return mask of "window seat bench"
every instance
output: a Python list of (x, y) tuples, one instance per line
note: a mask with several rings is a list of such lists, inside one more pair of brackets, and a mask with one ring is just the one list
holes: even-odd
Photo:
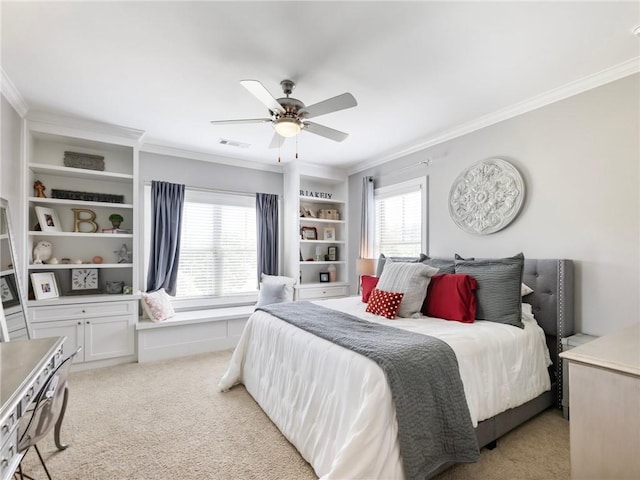
[(138, 363), (165, 359), (232, 348), (236, 346), (245, 325), (249, 317), (255, 309), (255, 305), (236, 306), (184, 311), (179, 311), (172, 317), (161, 322), (153, 322), (147, 319), (140, 319), (136, 325)]

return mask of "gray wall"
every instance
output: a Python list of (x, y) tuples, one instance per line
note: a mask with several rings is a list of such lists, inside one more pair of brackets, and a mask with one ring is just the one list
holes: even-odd
[[(428, 201), (429, 255), (452, 257), (455, 252), (463, 256), (492, 257), (509, 256), (521, 251), (529, 258), (569, 258), (576, 262), (576, 296), (577, 330), (596, 335), (609, 333), (640, 320), (640, 207), (640, 141), (640, 75), (636, 74), (528, 113), (353, 175), (349, 177), (350, 258), (357, 258), (361, 201), (361, 179), (363, 175), (374, 175), (377, 187), (428, 174), (429, 192)], [(459, 173), (474, 162), (494, 157), (502, 158), (514, 164), (523, 175), (527, 191), (525, 204), (518, 218), (504, 230), (488, 236), (476, 236), (460, 230), (448, 216), (448, 191)], [(429, 167), (414, 165), (430, 157), (434, 159)], [(357, 283), (353, 268), (350, 277), (353, 286)]]
[(16, 260), (25, 258), (22, 252), (24, 235), (25, 231), (22, 212), (24, 197), (22, 190), (23, 182), (21, 178), (21, 162), (22, 120), (20, 116), (3, 95), (1, 95), (0, 112), (1, 137), (0, 146), (0, 196), (8, 200), (10, 207), (11, 220), (16, 246)]

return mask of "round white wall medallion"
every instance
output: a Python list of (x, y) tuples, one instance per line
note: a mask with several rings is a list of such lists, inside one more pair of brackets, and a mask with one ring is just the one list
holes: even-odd
[(501, 159), (489, 159), (478, 162), (465, 170), (456, 178), (451, 188), (449, 196), (449, 210), (452, 220), (462, 229), (468, 232), (482, 235), (494, 233), (506, 227), (518, 214), (524, 202), (525, 190), (523, 179), (520, 174), (513, 165)]

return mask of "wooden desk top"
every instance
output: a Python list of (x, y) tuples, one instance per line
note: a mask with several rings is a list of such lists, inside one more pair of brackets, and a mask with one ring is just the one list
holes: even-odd
[(567, 360), (600, 367), (623, 373), (640, 376), (640, 323), (611, 334), (604, 336), (560, 354), (561, 357)]

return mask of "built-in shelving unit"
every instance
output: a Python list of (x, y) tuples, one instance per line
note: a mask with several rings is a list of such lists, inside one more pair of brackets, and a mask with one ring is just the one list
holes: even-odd
[(285, 211), (287, 222), (285, 226), (285, 250), (287, 254), (285, 261), (286, 274), (297, 278), (296, 299), (310, 299), (343, 296), (348, 294), (347, 273), (347, 177), (345, 172), (328, 169), (305, 167), (304, 175), (298, 171), (298, 165), (290, 164), (285, 171), (285, 197), (296, 198), (298, 202), (288, 202)]
[[(82, 346), (82, 353), (76, 357), (75, 363), (104, 361), (108, 364), (131, 359), (135, 353), (134, 331), (138, 310), (138, 261), (137, 201), (138, 139), (135, 130), (121, 136), (113, 132), (127, 130), (116, 127), (112, 131), (106, 126), (94, 130), (50, 122), (28, 121), (24, 175), (26, 198), (24, 213), (28, 230), (24, 236), (26, 258), (24, 262), (24, 284), (29, 287), (28, 315), (35, 337), (64, 335), (68, 338), (64, 345), (65, 355)], [(35, 296), (32, 276), (47, 273), (53, 276), (58, 292), (56, 296)], [(65, 162), (65, 152), (104, 157), (104, 168), (84, 164), (77, 167)], [(97, 274), (98, 284), (92, 288), (78, 288), (78, 282), (71, 282), (75, 269), (87, 269)], [(42, 263), (34, 262), (34, 248), (41, 241), (51, 245), (51, 257)], [(112, 214), (118, 214), (124, 218), (119, 228), (126, 233), (110, 233), (114, 227), (109, 219)], [(54, 224), (41, 225), (42, 215), (38, 215), (39, 208), (54, 213)], [(114, 285), (126, 285), (134, 295), (114, 289)], [(36, 185), (36, 180), (44, 186), (44, 198)], [(53, 190), (61, 191), (54, 195)]]

